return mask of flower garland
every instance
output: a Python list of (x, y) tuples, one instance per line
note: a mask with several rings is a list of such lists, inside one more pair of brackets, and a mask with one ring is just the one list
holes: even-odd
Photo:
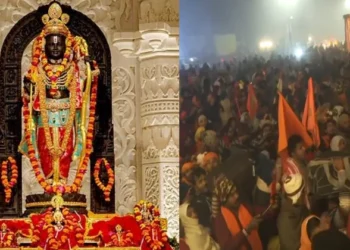
[[(96, 107), (97, 92), (98, 82), (98, 76), (94, 76), (93, 83), (92, 81), (91, 95), (89, 111), (89, 119), (86, 142), (86, 151), (84, 156), (83, 161), (78, 170), (72, 186), (64, 185), (57, 185), (53, 186), (47, 182), (41, 172), (38, 159), (37, 160), (35, 149), (31, 140), (31, 131), (28, 123), (30, 114), (28, 103), (28, 101), (23, 98), (23, 113), (25, 129), (25, 139), (28, 145), (28, 156), (34, 171), (36, 177), (39, 183), (43, 187), (44, 191), (50, 194), (54, 193), (59, 194), (77, 192), (80, 190), (82, 181), (85, 173), (86, 173), (89, 160), (91, 154), (93, 149), (93, 137), (95, 117)], [(97, 62), (93, 61), (93, 66), (95, 70), (98, 70)]]
[[(127, 232), (121, 232), (121, 234), (118, 238), (118, 234), (117, 232), (111, 236), (111, 238), (112, 242), (111, 242), (110, 246), (123, 247), (130, 247), (135, 245), (133, 239), (133, 234), (129, 231), (125, 231)], [(119, 238), (120, 237), (122, 238)]]
[[(1, 173), (1, 181), (4, 188), (5, 194), (5, 202), (8, 203), (10, 202), (12, 193), (12, 188), (17, 184), (18, 176), (18, 169), (15, 158), (9, 157), (8, 158), (8, 159), (2, 162)], [(11, 165), (11, 177), (9, 182), (8, 175), (8, 165), (9, 161)]]
[[(115, 179), (114, 174), (114, 172), (106, 158), (101, 158), (96, 161), (94, 168), (93, 176), (96, 184), (99, 189), (103, 191), (104, 195), (105, 201), (110, 202), (110, 194), (114, 184)], [(101, 162), (103, 162), (107, 172), (108, 176), (108, 182), (106, 187), (101, 181), (99, 177), (100, 169)]]
[[(79, 226), (76, 220), (72, 214), (71, 214), (67, 208), (62, 209), (62, 213), (64, 216), (64, 224), (61, 229), (57, 230), (53, 224), (54, 220), (53, 215), (51, 210), (48, 210), (44, 216), (42, 216), (39, 222), (35, 227), (34, 233), (32, 238), (32, 242), (35, 246), (40, 243), (43, 239), (42, 238), (43, 231), (47, 231), (47, 239), (44, 240), (47, 242), (47, 249), (64, 249), (63, 245), (64, 246), (73, 234), (76, 240), (76, 241), (79, 246), (82, 246), (84, 242), (84, 229)], [(59, 232), (61, 232), (60, 237), (57, 237)]]
[[(160, 215), (158, 207), (147, 201), (142, 200), (134, 206), (134, 215), (136, 220), (139, 224), (141, 229), (142, 235), (144, 239), (148, 245), (152, 250), (160, 250), (164, 247), (167, 242), (168, 244), (168, 239), (167, 235), (165, 231), (161, 229), (160, 222)], [(151, 222), (147, 223), (144, 219), (142, 213), (145, 207), (150, 214), (151, 214), (153, 218)], [(160, 231), (161, 238), (159, 241), (158, 235)]]

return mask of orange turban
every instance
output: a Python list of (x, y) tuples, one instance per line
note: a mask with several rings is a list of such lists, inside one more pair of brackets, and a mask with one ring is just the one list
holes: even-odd
[(203, 161), (204, 164), (207, 164), (209, 161), (213, 159), (214, 160), (218, 160), (219, 158), (218, 154), (214, 152), (207, 152), (209, 153), (205, 154)]
[(181, 169), (181, 174), (183, 174), (187, 172), (193, 168), (195, 166), (194, 163), (190, 162), (187, 162), (186, 164), (185, 162)]

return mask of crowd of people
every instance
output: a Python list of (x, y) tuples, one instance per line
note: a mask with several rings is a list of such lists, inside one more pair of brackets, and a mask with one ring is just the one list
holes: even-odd
[[(180, 203), (181, 249), (200, 250), (239, 250), (243, 249), (250, 250), (276, 249), (287, 250), (335, 250), (350, 249), (350, 166), (349, 162), (350, 150), (350, 104), (350, 56), (342, 47), (312, 47), (307, 50), (302, 57), (272, 55), (268, 60), (258, 56), (252, 56), (240, 61), (234, 59), (214, 64), (182, 66), (180, 73), (181, 94), (180, 99), (180, 147), (181, 163)], [(313, 169), (322, 169), (320, 178), (332, 187), (323, 190), (313, 183), (320, 181), (310, 178)]]

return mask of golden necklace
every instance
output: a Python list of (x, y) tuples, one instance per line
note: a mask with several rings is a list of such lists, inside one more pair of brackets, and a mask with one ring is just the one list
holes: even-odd
[(76, 109), (76, 89), (74, 85), (75, 84), (74, 73), (74, 63), (66, 74), (68, 74), (67, 81), (67, 85), (69, 86), (70, 94), (69, 100), (70, 104), (69, 115), (68, 120), (66, 124), (63, 139), (61, 145), (57, 148), (54, 147), (53, 142), (51, 135), (47, 108), (46, 99), (46, 91), (43, 74), (40, 74), (38, 85), (40, 108), (45, 137), (48, 148), (52, 157), (61, 157), (64, 151), (67, 147), (68, 141), (73, 127)]

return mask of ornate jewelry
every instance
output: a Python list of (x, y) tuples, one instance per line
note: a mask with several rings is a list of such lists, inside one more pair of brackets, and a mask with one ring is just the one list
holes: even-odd
[(55, 99), (50, 99), (52, 100), (47, 100), (46, 107), (46, 109), (51, 111), (54, 112), (58, 111), (59, 110), (63, 110), (70, 109), (70, 103), (66, 103), (60, 102)]
[[(74, 123), (75, 114), (76, 110), (76, 88), (72, 87), (70, 93), (70, 111), (68, 120), (66, 125), (64, 134), (63, 139), (60, 146), (57, 148), (54, 147), (53, 142), (51, 135), (49, 123), (48, 112), (46, 108), (46, 95), (45, 86), (39, 76), (38, 89), (40, 105), (40, 108), (45, 135), (46, 142), (49, 149), (50, 153), (53, 158), (61, 157), (62, 154), (67, 146), (68, 142)], [(73, 81), (70, 84), (72, 85), (76, 83)]]

